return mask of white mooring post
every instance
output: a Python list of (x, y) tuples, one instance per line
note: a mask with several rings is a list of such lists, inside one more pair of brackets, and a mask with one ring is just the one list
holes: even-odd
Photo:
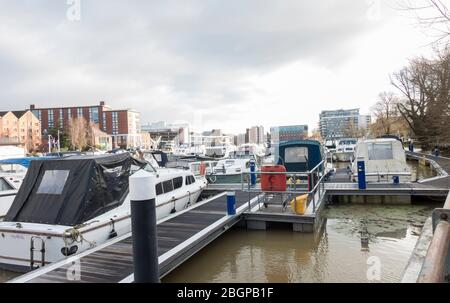
[(141, 170), (133, 174), (129, 179), (132, 228), (133, 249), (134, 271), (134, 283), (160, 283), (157, 247), (156, 216), (156, 192), (155, 188), (156, 182), (156, 178), (152, 173)]

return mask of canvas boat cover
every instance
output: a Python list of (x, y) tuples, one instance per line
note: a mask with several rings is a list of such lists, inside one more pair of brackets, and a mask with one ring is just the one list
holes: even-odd
[(21, 222), (75, 226), (83, 223), (119, 206), (124, 202), (129, 190), (129, 176), (134, 172), (146, 166), (146, 162), (140, 161), (127, 154), (118, 154), (120, 155), (72, 157), (66, 159), (44, 160), (35, 160), (30, 162), (30, 167), (14, 201), (4, 220), (11, 222)]

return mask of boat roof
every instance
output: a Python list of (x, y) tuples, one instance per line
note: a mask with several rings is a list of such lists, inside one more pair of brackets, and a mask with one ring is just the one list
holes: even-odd
[(21, 165), (27, 168), (30, 166), (30, 162), (32, 161), (41, 160), (59, 159), (59, 157), (52, 157), (48, 156), (50, 157), (29, 157), (19, 158), (15, 158), (0, 160), (0, 165)]
[(287, 146), (304, 145), (315, 145), (320, 146), (321, 144), (319, 141), (315, 140), (311, 140), (307, 139), (309, 140), (302, 140), (288, 141), (284, 141), (280, 142), (279, 146)]
[(45, 161), (41, 160), (31, 161), (27, 174), (4, 220), (6, 222), (22, 222), (71, 226), (81, 224), (121, 205), (128, 194), (129, 188), (129, 177), (133, 172), (133, 166), (140, 168), (145, 167), (147, 163), (136, 159), (127, 154), (117, 154), (119, 155), (74, 157), (53, 159)]

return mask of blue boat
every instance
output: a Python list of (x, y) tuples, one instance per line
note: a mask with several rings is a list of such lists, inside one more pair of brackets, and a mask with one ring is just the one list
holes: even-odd
[(276, 150), (275, 159), (278, 165), (284, 165), (288, 173), (289, 172), (306, 172), (312, 170), (324, 160), (326, 160), (326, 157), (324, 149), (321, 143), (315, 140), (299, 140), (295, 141), (281, 142)]

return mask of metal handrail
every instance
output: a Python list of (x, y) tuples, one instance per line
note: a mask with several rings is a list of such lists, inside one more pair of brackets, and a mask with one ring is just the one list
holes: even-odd
[(450, 192), (442, 209), (436, 209), (435, 212), (439, 210), (439, 220), (435, 227), (433, 237), (429, 246), (417, 283), (441, 283), (450, 280), (449, 272), (448, 272), (450, 265), (449, 247), (450, 243), (450, 224), (449, 220), (450, 208)]

